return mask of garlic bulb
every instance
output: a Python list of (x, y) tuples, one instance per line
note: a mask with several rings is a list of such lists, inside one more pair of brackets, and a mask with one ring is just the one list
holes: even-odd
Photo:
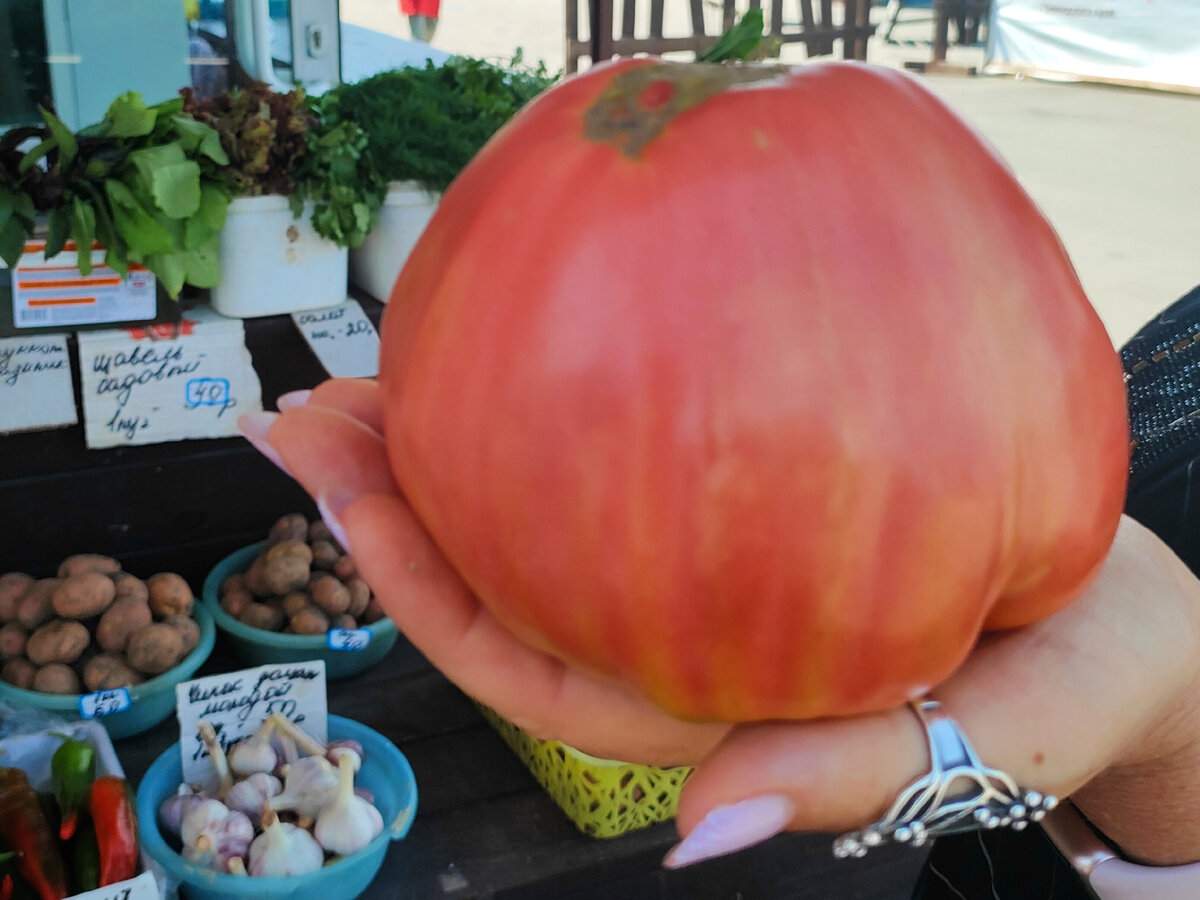
[(268, 810), (263, 818), (264, 831), (249, 845), (249, 873), (253, 876), (264, 877), (298, 875), (318, 870), (324, 865), (325, 855), (323, 849), (308, 831), (294, 825), (281, 822), (275, 812)]
[(235, 810), (231, 810), (218, 800), (206, 799), (196, 804), (183, 819), (181, 830), (184, 857), (195, 864), (221, 872), (230, 872), (230, 859), (244, 857), (254, 836), (254, 827), (246, 815)]
[(246, 776), (261, 772), (270, 773), (274, 771), (278, 763), (278, 756), (271, 742), (271, 736), (275, 728), (275, 721), (268, 717), (254, 734), (234, 744), (228, 752), (229, 766), (236, 775)]
[(201, 800), (210, 799), (206, 794), (200, 792), (191, 785), (184, 783), (179, 786), (177, 793), (163, 801), (158, 810), (158, 818), (161, 829), (171, 835), (179, 837), (183, 819), (192, 808)]
[(214, 727), (207, 721), (201, 721), (198, 726), (198, 733), (210, 757), (219, 780), (219, 796), (224, 797), (233, 784), (233, 778), (229, 766), (227, 757), (221, 744), (216, 735)]
[(362, 765), (363, 751), (361, 743), (350, 739), (331, 742), (327, 745), (325, 756), (333, 766), (338, 766), (341, 755), (350, 755), (354, 763), (354, 771), (358, 772)]
[(325, 850), (338, 855), (349, 855), (364, 849), (383, 829), (382, 816), (375, 807), (355, 794), (353, 781), (354, 763), (349, 755), (343, 755), (339, 761), (337, 794), (333, 802), (318, 814), (314, 832), (316, 839)]
[(267, 773), (257, 772), (238, 782), (231, 788), (226, 797), (226, 802), (229, 807), (247, 815), (255, 826), (258, 826), (268, 800), (281, 792), (282, 785), (279, 779)]
[(301, 757), (287, 768), (283, 792), (269, 799), (268, 804), (272, 810), (291, 810), (303, 815), (316, 817), (320, 811), (332, 802), (337, 795), (339, 782), (338, 773), (323, 756)]

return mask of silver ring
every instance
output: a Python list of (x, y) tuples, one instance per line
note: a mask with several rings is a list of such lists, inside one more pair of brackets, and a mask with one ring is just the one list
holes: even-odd
[(920, 846), (935, 837), (980, 829), (1009, 828), (1022, 831), (1030, 821), (1036, 822), (1057, 805), (1057, 797), (1019, 788), (1011, 776), (983, 765), (956, 721), (945, 712), (937, 700), (923, 699), (909, 703), (926, 731), (931, 770), (904, 789), (882, 819), (866, 828), (845, 834), (834, 840), (833, 853), (837, 858), (863, 857), (870, 848), (891, 842)]

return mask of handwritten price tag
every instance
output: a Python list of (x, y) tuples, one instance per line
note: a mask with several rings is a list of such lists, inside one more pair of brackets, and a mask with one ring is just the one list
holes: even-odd
[(78, 420), (71, 380), (71, 368), (66, 335), (44, 335), (37, 337), (0, 339), (0, 432), (24, 431), (75, 424)]
[(357, 301), (349, 300), (335, 307), (291, 314), (293, 319), (304, 338), (330, 376), (335, 377), (373, 377), (378, 374), (380, 341), (373, 324)]
[(71, 896), (70, 900), (161, 900), (161, 894), (153, 873), (147, 871), (133, 879), (117, 883), (91, 891)]
[(269, 665), (211, 676), (182, 683), (176, 686), (176, 712), (180, 725), (180, 742), (184, 781), (204, 782), (212, 776), (213, 770), (206, 751), (198, 735), (198, 726), (201, 720), (212, 723), (222, 747), (227, 748), (239, 739), (251, 735), (268, 716), (280, 712), (317, 740), (324, 742), (327, 738), (326, 674), (324, 660)]
[(332, 628), (327, 633), (327, 645), (330, 649), (342, 651), (361, 651), (366, 649), (371, 641), (371, 632), (367, 629), (348, 629)]
[(120, 688), (95, 692), (79, 697), (79, 708), (82, 718), (96, 718), (122, 711), (128, 708), (131, 704), (131, 700), (128, 690), (124, 688)]
[(236, 436), (236, 420), (242, 413), (261, 410), (261, 388), (244, 341), (243, 321), (222, 317), (204, 307), (187, 312), (179, 328), (166, 333), (152, 329), (113, 330), (78, 334), (86, 442), (90, 448), (166, 442), (185, 439)]

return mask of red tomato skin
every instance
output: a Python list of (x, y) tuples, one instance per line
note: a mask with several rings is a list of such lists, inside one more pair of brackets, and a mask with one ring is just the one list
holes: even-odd
[(578, 666), (629, 681), (666, 710), (688, 719), (738, 721), (854, 714), (890, 708), (939, 684), (962, 662), (981, 631), (1036, 622), (1072, 601), (1095, 574), (1115, 533), (1124, 498), (1129, 433), (1119, 360), (1054, 231), (999, 157), (941, 101), (903, 72), (847, 63), (808, 64), (788, 76), (726, 90), (673, 117), (636, 155), (583, 135), (589, 108), (620, 74), (659, 63), (641, 58), (597, 67), (545, 93), (502, 130), (452, 184), (398, 280), (383, 323), (381, 375), (389, 456), (399, 484), (434, 539), (484, 603), (516, 633)]

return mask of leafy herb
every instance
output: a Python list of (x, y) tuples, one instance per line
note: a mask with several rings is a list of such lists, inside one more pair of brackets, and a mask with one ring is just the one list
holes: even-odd
[(103, 120), (74, 134), (52, 112), (42, 109), (43, 125), (14, 129), (0, 138), (0, 255), (10, 267), (15, 266), (40, 214), (47, 220), (46, 258), (59, 254), (72, 239), (78, 249), (78, 266), (82, 274), (91, 272), (91, 248), (96, 240), (105, 247), (105, 262), (123, 276), (134, 262), (154, 272), (170, 296), (177, 297), (185, 283), (211, 288), (219, 277), (216, 246), (230, 195), (216, 175), (229, 162), (215, 132), (184, 115), (181, 98), (148, 107), (138, 93), (128, 92), (113, 100)]
[(724, 33), (712, 47), (697, 56), (697, 61), (710, 62), (719, 62), (735, 60), (747, 60), (754, 56), (762, 41), (764, 28), (764, 15), (761, 7), (750, 9), (732, 26)]
[(531, 69), (523, 65), (520, 50), (506, 67), (475, 58), (456, 56), (437, 66), (431, 60), (422, 67), (410, 67), (384, 72), (355, 83), (338, 85), (320, 100), (323, 117), (330, 122), (354, 122), (367, 132), (366, 161), (384, 182), (412, 180), (433, 191), (443, 191), (484, 144), (525, 104), (555, 82), (558, 76), (549, 74), (543, 62)]
[(295, 216), (300, 217), (306, 203), (314, 203), (312, 223), (317, 233), (343, 246), (358, 246), (364, 239), (385, 190), (367, 168), (363, 156), (367, 140), (360, 127), (351, 122), (324, 124), (316, 102), (299, 87), (283, 94), (272, 90), (262, 82), (244, 88), (232, 89), (207, 99), (198, 99), (190, 89), (183, 89), (186, 112), (216, 130), (230, 161), (222, 176), (236, 196), (285, 195)]

